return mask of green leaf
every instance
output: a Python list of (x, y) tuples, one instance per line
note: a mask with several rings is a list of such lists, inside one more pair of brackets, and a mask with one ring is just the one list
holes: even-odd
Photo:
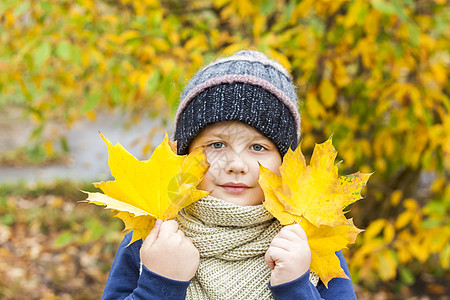
[[(44, 128), (44, 124), (43, 122), (38, 125), (32, 132), (29, 139), (36, 139), (40, 136), (42, 135)], [(38, 118), (42, 119), (42, 115), (40, 114), (38, 114)]]
[(43, 42), (41, 45), (36, 48), (33, 52), (33, 57), (34, 65), (36, 69), (39, 69), (43, 64), (49, 57), (51, 53), (51, 46), (49, 42)]
[(372, 0), (371, 3), (375, 9), (385, 14), (391, 15), (397, 13), (397, 10), (393, 4), (386, 2), (382, 0)]
[(47, 13), (48, 13), (52, 12), (53, 8), (51, 3), (47, 1), (40, 1), (40, 5), (43, 10)]
[[(435, 30), (441, 34), (444, 34), (448, 27), (448, 23), (447, 19), (440, 15), (438, 15), (434, 17), (434, 21), (436, 25), (435, 26)], [(450, 16), (450, 13), (449, 14)]]
[(419, 45), (419, 40), (420, 30), (416, 24), (412, 23), (408, 23), (408, 30), (410, 41), (413, 46), (417, 48)]
[(69, 153), (70, 149), (68, 141), (66, 137), (64, 137), (60, 139), (60, 143), (62, 151), (66, 153)]
[(4, 13), (4, 11), (5, 11), (16, 4), (20, 2), (22, 0), (3, 0), (5, 1), (0, 1), (0, 15)]
[(365, 18), (370, 8), (370, 6), (369, 5), (365, 5), (361, 10), (358, 15), (357, 18), (357, 24), (360, 25), (364, 24)]
[(413, 284), (415, 281), (415, 277), (413, 273), (408, 269), (404, 267), (400, 266), (399, 269), (399, 273), (401, 280), (404, 284), (409, 285)]
[(119, 103), (121, 95), (121, 91), (120, 90), (116, 85), (112, 85), (110, 88), (110, 92), (112, 99), (115, 104)]
[(290, 19), (295, 9), (296, 5), (296, 1), (289, 1), (285, 9), (284, 8), (283, 17), (284, 18), (282, 23), (287, 23)]
[(16, 222), (16, 216), (13, 214), (4, 214), (0, 219), (0, 223), (2, 223), (4, 225), (9, 226)]
[(22, 4), (15, 9), (13, 14), (15, 18), (16, 17), (20, 16), (24, 13), (29, 10), (30, 4), (29, 2), (23, 2)]
[(81, 49), (77, 46), (72, 45), (71, 48), (72, 61), (76, 64), (76, 65), (81, 66), (82, 60), (82, 54)]
[(95, 241), (105, 234), (106, 229), (105, 228), (98, 220), (94, 219), (89, 219), (84, 222), (84, 225), (87, 227), (91, 234), (89, 241)]
[(68, 245), (74, 241), (75, 241), (76, 237), (77, 237), (76, 234), (75, 234), (71, 232), (67, 231), (62, 233), (54, 240), (53, 246), (57, 248), (61, 248)]
[(66, 41), (63, 41), (59, 43), (56, 49), (56, 54), (60, 57), (65, 60), (69, 60), (71, 57), (71, 45), (70, 43)]
[(423, 229), (424, 228), (426, 229), (438, 227), (442, 225), (442, 220), (434, 219), (429, 218), (429, 219), (424, 220), (421, 225)]
[(411, 22), (408, 17), (405, 13), (405, 11), (402, 5), (396, 0), (392, 0), (394, 6), (396, 10), (396, 15), (401, 19), (406, 22)]
[(162, 78), (160, 86), (163, 93), (165, 97), (166, 103), (169, 103), (171, 97), (172, 85), (171, 76), (169, 75), (167, 75)]
[(147, 93), (149, 94), (153, 94), (156, 90), (160, 81), (161, 77), (159, 70), (155, 70), (150, 78), (147, 83)]
[(83, 114), (93, 109), (99, 102), (101, 97), (100, 92), (96, 91), (98, 92), (91, 93), (87, 98), (85, 103), (81, 109), (81, 111)]
[(260, 13), (264, 15), (265, 15), (269, 14), (273, 12), (275, 8), (275, 5), (276, 1), (270, 0), (263, 0), (260, 5)]
[(321, 20), (318, 18), (311, 18), (310, 21), (310, 25), (312, 30), (315, 35), (319, 37), (323, 35), (325, 30), (325, 25), (322, 20)]

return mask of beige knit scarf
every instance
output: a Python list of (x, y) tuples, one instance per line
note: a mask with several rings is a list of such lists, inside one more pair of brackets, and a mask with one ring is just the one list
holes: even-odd
[[(181, 210), (177, 219), (180, 229), (189, 237), (200, 252), (200, 265), (195, 276), (189, 286), (186, 299), (274, 299), (268, 287), (271, 271), (265, 262), (264, 256), (272, 240), (282, 227), (278, 221), (261, 205), (253, 206), (238, 206), (210, 196), (207, 196)], [(315, 285), (317, 282), (317, 275), (313, 274), (310, 279)]]

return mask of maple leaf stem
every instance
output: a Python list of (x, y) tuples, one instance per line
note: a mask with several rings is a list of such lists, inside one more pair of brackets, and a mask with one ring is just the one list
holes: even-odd
[(301, 225), (301, 221), (303, 220), (303, 216), (301, 216), (301, 217), (297, 223), (299, 225)]

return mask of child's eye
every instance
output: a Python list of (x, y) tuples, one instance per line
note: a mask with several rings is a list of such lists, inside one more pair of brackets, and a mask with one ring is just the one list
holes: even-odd
[(209, 145), (211, 146), (211, 147), (215, 149), (219, 149), (225, 147), (225, 144), (221, 142), (215, 142)]
[(251, 148), (254, 150), (259, 152), (265, 150), (265, 147), (259, 144), (254, 144), (256, 145), (252, 145)]

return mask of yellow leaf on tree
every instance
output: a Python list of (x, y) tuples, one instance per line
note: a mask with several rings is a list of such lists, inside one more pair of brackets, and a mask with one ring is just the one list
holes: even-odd
[(200, 147), (188, 155), (180, 156), (175, 153), (175, 143), (171, 143), (166, 133), (164, 140), (154, 151), (151, 157), (145, 161), (140, 161), (128, 152), (124, 147), (119, 144), (114, 145), (102, 135), (108, 148), (109, 158), (108, 163), (115, 181), (93, 183), (105, 193), (88, 193), (87, 201), (99, 205), (106, 205), (106, 208), (119, 211), (116, 216), (123, 220), (125, 224), (125, 230), (133, 230), (133, 235), (131, 243), (139, 239), (145, 239), (157, 219), (168, 220), (176, 217), (179, 210), (205, 196), (209, 193), (196, 188), (209, 166), (203, 151)]
[(357, 235), (361, 230), (355, 227), (352, 221), (346, 218), (343, 211), (345, 207), (361, 198), (360, 192), (365, 185), (371, 174), (356, 173), (348, 176), (338, 176), (338, 165), (334, 164), (337, 153), (329, 138), (325, 143), (316, 145), (309, 166), (306, 165), (306, 161), (299, 147), (293, 152), (290, 148), (284, 157), (280, 170), (280, 176), (268, 169), (260, 165), (260, 172), (259, 183), (265, 194), (264, 206), (284, 225), (299, 223), (306, 232), (311, 250), (312, 259), (310, 269), (318, 274), (326, 287), (331, 279), (337, 277), (347, 278), (341, 267), (335, 252), (345, 248), (349, 243), (354, 243)]
[(337, 91), (336, 89), (330, 81), (330, 80), (326, 79), (321, 82), (321, 83), (319, 87), (319, 92), (322, 102), (325, 106), (329, 108), (335, 104), (337, 95)]

